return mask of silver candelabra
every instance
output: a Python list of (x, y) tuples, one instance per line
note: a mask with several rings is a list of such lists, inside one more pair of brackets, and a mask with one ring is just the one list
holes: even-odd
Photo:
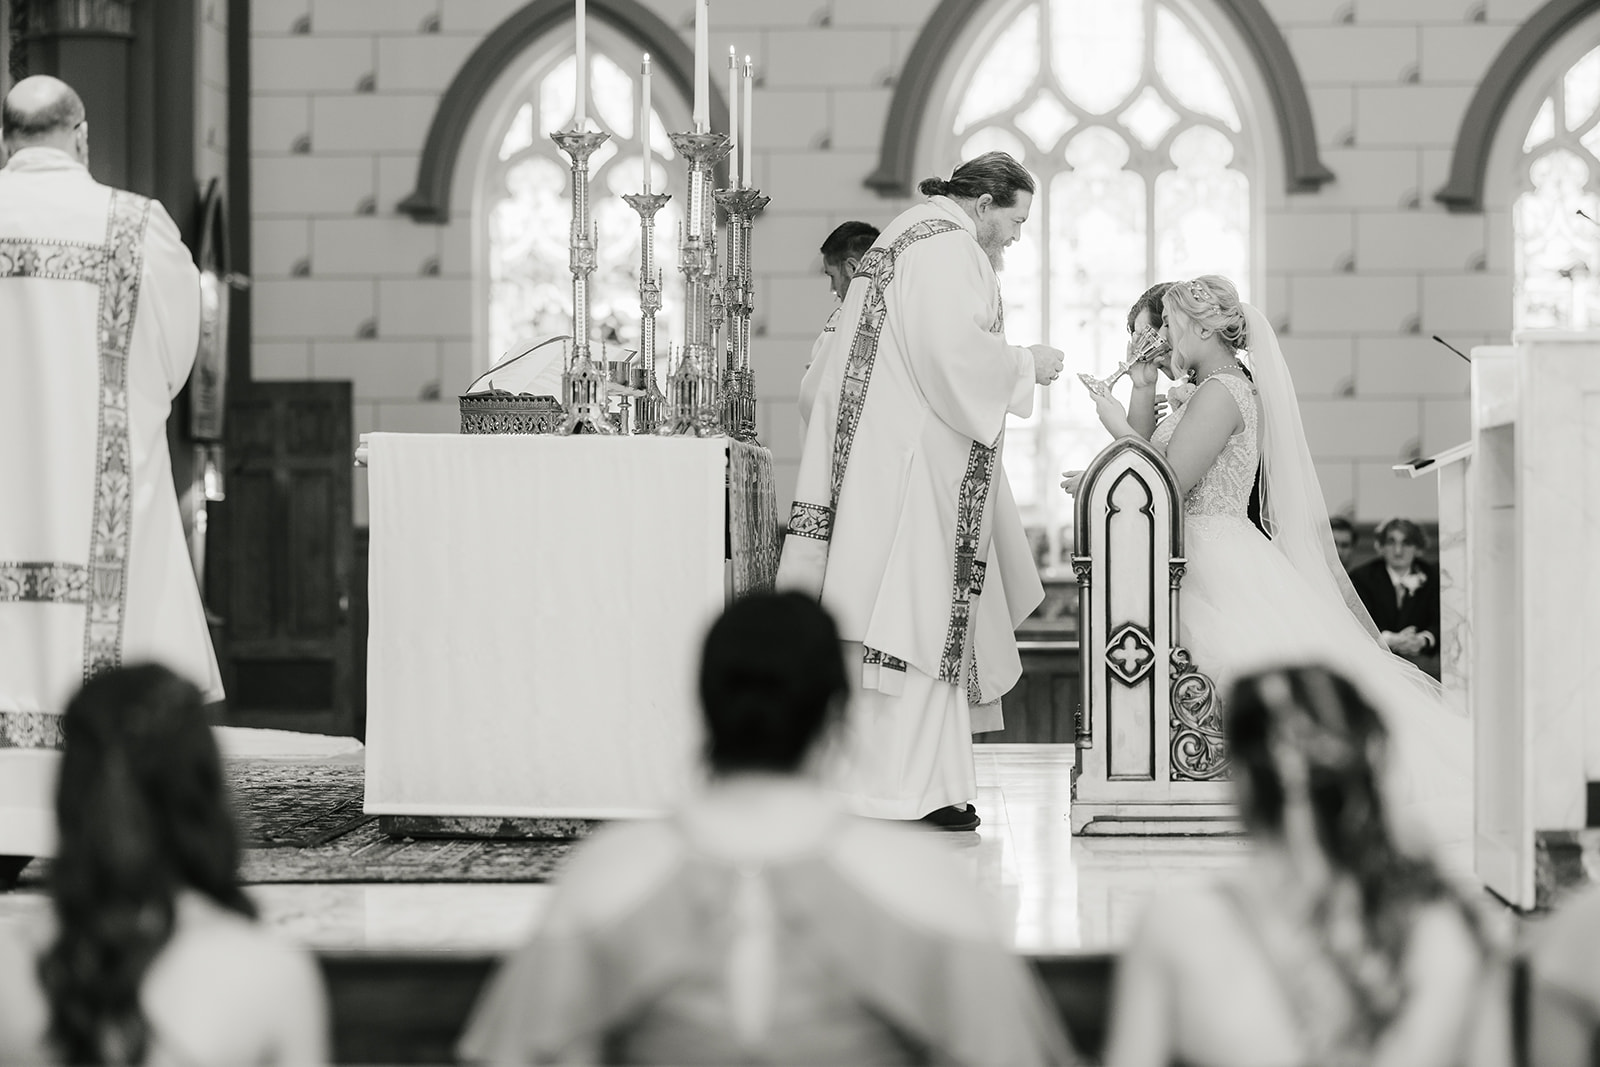
[(716, 200), (728, 214), (724, 304), (729, 339), (725, 385), (725, 421), (728, 433), (740, 441), (757, 442), (755, 387), (750, 362), (750, 324), (754, 294), (751, 264), (751, 232), (754, 219), (771, 200), (752, 187), (718, 190)]
[(713, 340), (713, 306), (718, 273), (715, 240), (715, 209), (712, 170), (730, 149), (730, 137), (717, 132), (672, 133), (672, 144), (688, 163), (688, 201), (680, 249), (680, 268), (685, 280), (684, 341), (678, 367), (669, 382), (667, 415), (656, 432), (673, 435), (715, 436), (723, 432), (722, 413), (719, 402), (720, 376)]
[(551, 133), (552, 140), (571, 158), (573, 206), (569, 248), (569, 266), (573, 279), (573, 346), (563, 374), (563, 402), (566, 412), (562, 434), (610, 434), (616, 432), (608, 413), (606, 368), (595, 364), (590, 355), (591, 315), (589, 299), (589, 275), (595, 270), (597, 234), (590, 218), (589, 201), (589, 157), (610, 137), (607, 133), (574, 129)]
[(639, 286), (641, 316), (640, 337), (640, 363), (634, 373), (634, 387), (642, 391), (634, 403), (634, 431), (643, 434), (655, 433), (665, 418), (666, 398), (660, 389), (656, 375), (656, 315), (662, 306), (662, 276), (655, 263), (654, 236), (654, 217), (670, 198), (669, 194), (640, 193), (623, 196), (624, 201), (639, 214), (641, 229), (641, 256)]

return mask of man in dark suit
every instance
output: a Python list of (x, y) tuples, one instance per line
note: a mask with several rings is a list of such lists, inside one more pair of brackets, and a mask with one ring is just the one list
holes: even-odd
[(1350, 571), (1350, 578), (1389, 649), (1438, 678), (1440, 602), (1438, 569), (1418, 555), (1428, 547), (1426, 535), (1414, 521), (1395, 517), (1379, 524), (1375, 533), (1375, 546), (1379, 557)]

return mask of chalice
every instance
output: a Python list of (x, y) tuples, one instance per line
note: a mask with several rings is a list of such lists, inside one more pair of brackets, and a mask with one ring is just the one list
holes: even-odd
[(1132, 351), (1128, 359), (1120, 363), (1115, 373), (1103, 380), (1086, 373), (1080, 373), (1076, 376), (1092, 392), (1102, 395), (1109, 395), (1112, 387), (1137, 364), (1158, 361), (1171, 350), (1161, 337), (1159, 331), (1145, 326), (1133, 338)]

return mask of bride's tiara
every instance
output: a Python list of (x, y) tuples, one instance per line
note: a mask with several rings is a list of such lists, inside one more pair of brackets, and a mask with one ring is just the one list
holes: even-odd
[(1186, 286), (1191, 296), (1202, 305), (1205, 310), (1215, 312), (1221, 312), (1220, 304), (1207, 286), (1198, 279), (1187, 281)]

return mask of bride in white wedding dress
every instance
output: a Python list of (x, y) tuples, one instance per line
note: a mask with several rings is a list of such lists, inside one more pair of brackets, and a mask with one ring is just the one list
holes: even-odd
[[(1273, 330), (1259, 310), (1241, 303), (1233, 283), (1214, 275), (1171, 285), (1163, 299), (1163, 337), (1171, 347), (1170, 369), (1176, 380), (1192, 374), (1194, 390), (1176, 389), (1171, 411), (1157, 424), (1152, 406), (1157, 370), (1148, 363), (1134, 366), (1133, 413), (1106, 392), (1093, 390), (1100, 420), (1115, 437), (1138, 433), (1164, 452), (1183, 496), (1186, 572), (1181, 589), (1180, 639), (1222, 693), (1241, 674), (1272, 666), (1318, 662), (1342, 672), (1386, 713), (1393, 755), (1389, 774), (1398, 829), (1414, 842), (1442, 848), (1451, 867), (1470, 866), (1472, 816), (1470, 723), (1448, 710), (1433, 679), (1386, 649), (1336, 556), (1322, 493), (1307, 445), (1294, 386)], [(1259, 464), (1264, 535), (1246, 514)], [(1067, 472), (1062, 488), (1074, 493), (1080, 472)]]

